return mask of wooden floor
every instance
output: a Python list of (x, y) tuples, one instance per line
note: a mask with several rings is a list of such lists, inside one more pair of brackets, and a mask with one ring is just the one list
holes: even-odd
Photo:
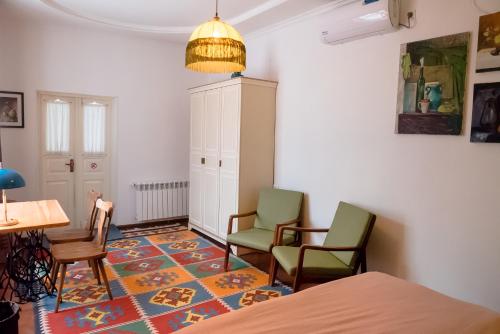
[[(21, 304), (20, 307), (21, 309), (19, 313), (20, 317), (18, 325), (20, 334), (35, 334), (34, 325), (34, 314), (32, 306), (32, 303), (27, 303), (25, 304)], [(0, 264), (0, 273), (3, 268)], [(7, 296), (8, 296), (10, 290), (7, 290)], [(4, 290), (0, 289), (0, 294)], [(0, 334), (4, 334), (3, 332)]]
[(34, 326), (34, 315), (31, 302), (23, 305), (21, 305), (20, 319), (19, 322), (19, 333), (22, 334), (33, 334), (35, 333)]

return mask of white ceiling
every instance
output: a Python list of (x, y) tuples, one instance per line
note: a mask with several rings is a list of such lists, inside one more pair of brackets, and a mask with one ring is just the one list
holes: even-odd
[[(58, 22), (124, 30), (158, 35), (173, 41), (185, 41), (196, 25), (213, 18), (215, 11), (215, 0), (0, 0), (0, 12), (13, 16), (23, 17), (32, 20)], [(234, 25), (244, 36), (251, 33), (293, 18), (304, 15), (313, 11), (322, 11), (351, 0), (219, 0), (219, 15), (222, 20)]]

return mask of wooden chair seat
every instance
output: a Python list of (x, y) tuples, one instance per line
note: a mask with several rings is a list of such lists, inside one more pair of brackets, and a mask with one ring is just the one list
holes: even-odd
[(92, 260), (106, 258), (107, 252), (102, 250), (102, 245), (92, 242), (73, 242), (69, 243), (56, 244), (52, 246), (52, 253), (53, 257), (57, 259), (57, 262), (67, 264), (85, 260)]
[(48, 241), (53, 245), (63, 243), (82, 241), (92, 241), (93, 237), (89, 230), (83, 229), (67, 229), (63, 230), (57, 230), (48, 232), (45, 234)]

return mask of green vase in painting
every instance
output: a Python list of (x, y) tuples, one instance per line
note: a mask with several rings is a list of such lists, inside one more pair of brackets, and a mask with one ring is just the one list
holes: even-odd
[(430, 110), (435, 111), (437, 111), (440, 105), (441, 105), (442, 95), (442, 89), (441, 84), (435, 84), (433, 85), (428, 85), (425, 90), (426, 90), (427, 98), (428, 98), (430, 102), (430, 107), (429, 105)]

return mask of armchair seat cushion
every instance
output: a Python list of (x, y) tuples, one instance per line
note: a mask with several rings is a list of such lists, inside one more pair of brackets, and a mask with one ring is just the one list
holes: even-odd
[[(352, 275), (352, 269), (349, 267), (330, 252), (317, 250), (306, 250), (304, 260), (302, 273), (305, 274), (315, 276), (345, 276)], [(272, 254), (287, 273), (292, 276), (296, 274), (300, 247), (282, 246), (275, 246), (272, 250)]]
[[(266, 252), (270, 252), (271, 247), (273, 243), (274, 237), (274, 231), (265, 229), (253, 228), (252, 229), (244, 230), (234, 233), (227, 235), (227, 242), (233, 244), (242, 246)], [(283, 234), (283, 244), (292, 244), (295, 240), (295, 236), (287, 234)]]

